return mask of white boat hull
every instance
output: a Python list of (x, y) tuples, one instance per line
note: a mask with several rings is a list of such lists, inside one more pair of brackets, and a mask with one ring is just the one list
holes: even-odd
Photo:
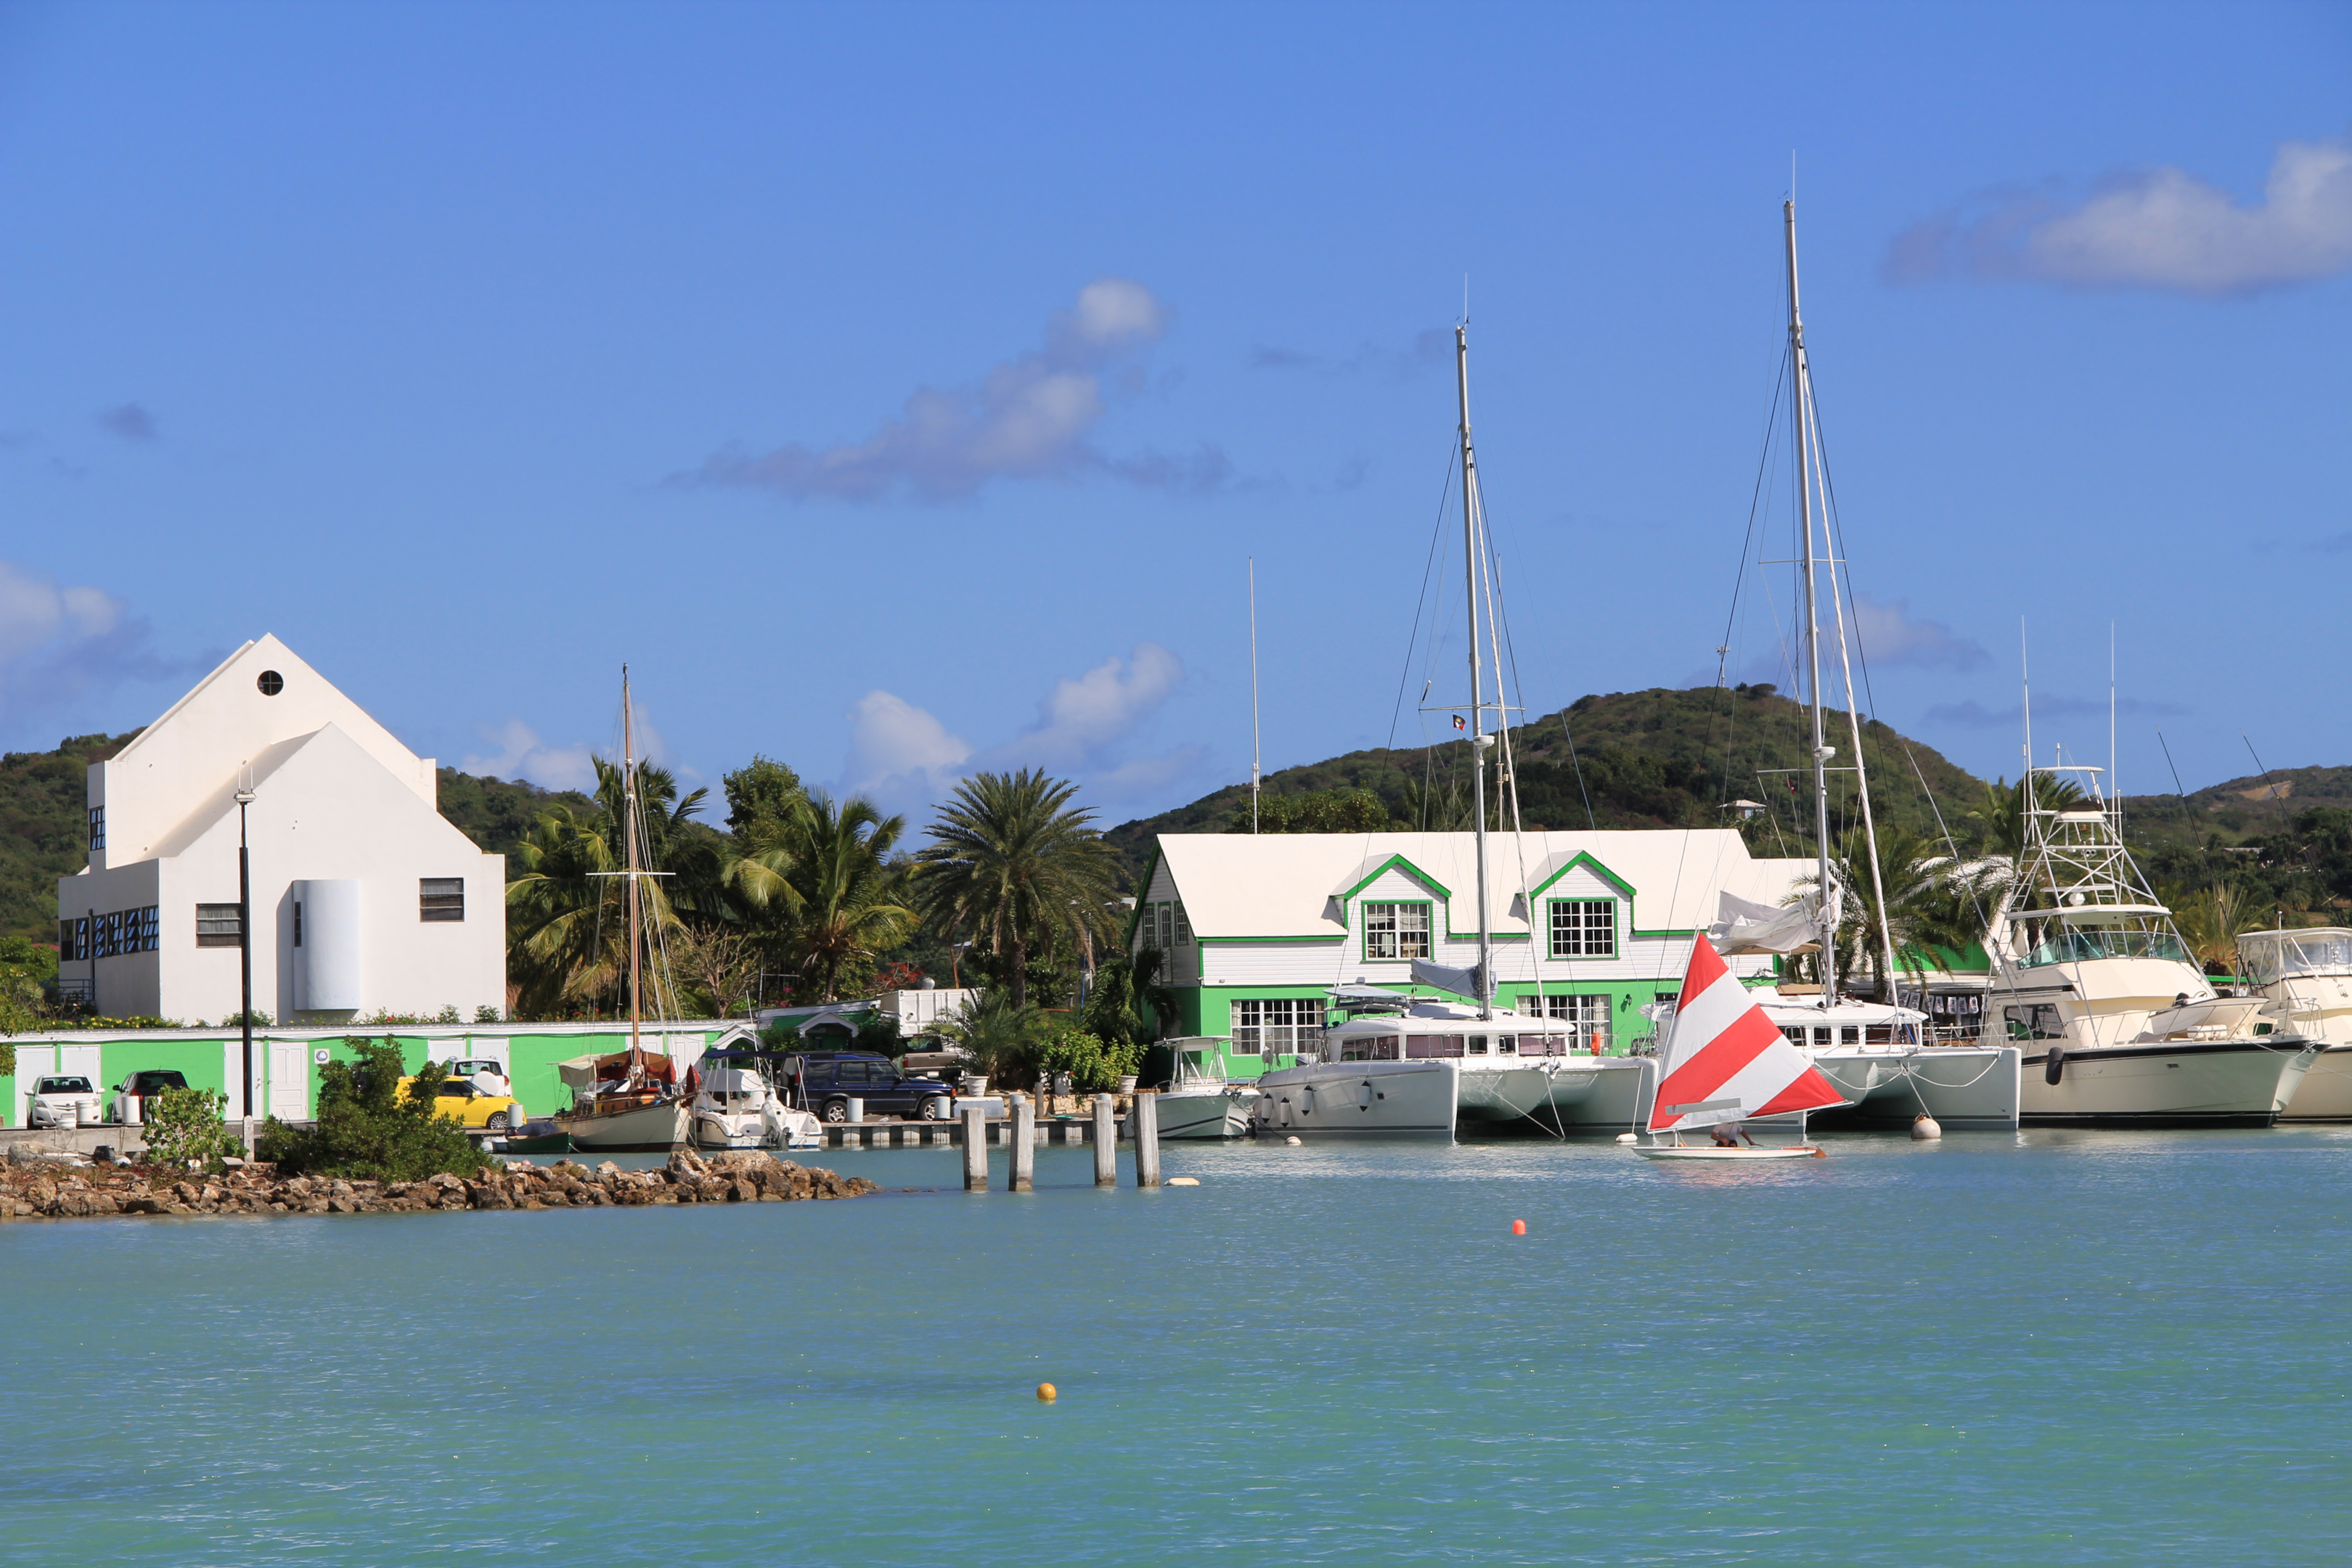
[(2311, 1065), (2278, 1120), (2283, 1122), (2352, 1121), (2352, 1045), (2327, 1045)]
[(1526, 1059), (1508, 1066), (1473, 1059), (1459, 1062), (1458, 1117), (1463, 1122), (1499, 1123), (1527, 1120), (1553, 1131), (1624, 1131), (1636, 1123), (1655, 1064), (1651, 1058), (1572, 1056)]
[(1228, 1087), (1176, 1088), (1150, 1097), (1160, 1140), (1220, 1140), (1245, 1136), (1251, 1129), (1251, 1108), (1257, 1097), (1257, 1090), (1239, 1085)]
[(2058, 1084), (2047, 1082), (2048, 1045), (2038, 1041), (2021, 1061), (2021, 1121), (2028, 1124), (2189, 1125), (2271, 1126), (2294, 1098), (2318, 1052), (2316, 1046), (2252, 1037), (2213, 1041), (2166, 1041), (2097, 1047), (2065, 1047)]
[(689, 1107), (684, 1101), (671, 1101), (608, 1114), (574, 1111), (554, 1117), (555, 1126), (570, 1138), (575, 1149), (583, 1152), (665, 1152), (682, 1147), (688, 1140)]
[(1823, 1150), (1809, 1144), (1726, 1147), (1708, 1144), (1667, 1144), (1645, 1143), (1632, 1145), (1633, 1152), (1646, 1159), (1666, 1161), (1748, 1162), (1823, 1158)]
[(1853, 1104), (1851, 1110), (1822, 1113), (1823, 1124), (1905, 1127), (1923, 1110), (1948, 1130), (2009, 1131), (2020, 1125), (2021, 1051), (2015, 1046), (1864, 1047), (1811, 1052), (1814, 1066)]
[(1253, 1129), (1259, 1136), (1398, 1134), (1453, 1135), (1457, 1111), (1458, 1064), (1448, 1059), (1393, 1061), (1313, 1062), (1265, 1074), (1255, 1082), (1261, 1095), (1254, 1110)]

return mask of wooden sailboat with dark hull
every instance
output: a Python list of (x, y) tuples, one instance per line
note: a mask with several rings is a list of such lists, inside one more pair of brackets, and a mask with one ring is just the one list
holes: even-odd
[(625, 869), (616, 874), (625, 879), (630, 1025), (630, 1047), (595, 1060), (591, 1082), (576, 1089), (573, 1109), (553, 1119), (577, 1151), (604, 1152), (666, 1152), (683, 1147), (688, 1138), (691, 1098), (685, 1091), (686, 1067), (667, 1056), (645, 1050), (642, 1041), (642, 968), (645, 903), (640, 883), (655, 874), (643, 866), (644, 832), (634, 751), (633, 715), (626, 666), (623, 669), (624, 829)]

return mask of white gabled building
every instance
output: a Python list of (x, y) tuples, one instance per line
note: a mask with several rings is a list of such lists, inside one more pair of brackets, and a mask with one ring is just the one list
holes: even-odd
[(454, 1005), (464, 1019), (506, 1005), (504, 857), (486, 854), (437, 812), (435, 761), (416, 755), (272, 636), (243, 646), (111, 759), (88, 770), (89, 865), (58, 883), (60, 980), (107, 1016), (218, 1020), (239, 1010), (239, 787), (248, 788), (254, 1006), (281, 1023), (337, 1024), (382, 1010), (430, 1016)]
[[(1466, 833), (1160, 835), (1130, 938), (1130, 949), (1159, 948), (1166, 956), (1160, 979), (1177, 996), (1177, 1035), (1231, 1036), (1238, 1053), (1287, 1054), (1325, 1026), (1325, 994), (1335, 984), (1362, 983), (1418, 994), (1447, 995), (1412, 980), (1413, 958), (1466, 971), (1477, 962), (1475, 837)], [(1585, 1033), (1633, 1037), (1649, 1030), (1638, 1009), (1677, 992), (1695, 934), (1717, 922), (1724, 892), (1756, 904), (1779, 905), (1813, 868), (1812, 861), (1754, 858), (1735, 829), (1531, 832), (1489, 836), (1488, 927), (1494, 937), (1496, 999), (1519, 1009), (1574, 1020)], [(1735, 973), (1769, 974), (1770, 959), (1732, 959)]]

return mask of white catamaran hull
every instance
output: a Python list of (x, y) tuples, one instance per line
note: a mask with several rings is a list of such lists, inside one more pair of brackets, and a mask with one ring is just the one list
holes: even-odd
[(2027, 1124), (2198, 1125), (2271, 1126), (2294, 1098), (2318, 1050), (2299, 1042), (2244, 1037), (2215, 1041), (2169, 1041), (2083, 1048), (2064, 1047), (2056, 1084), (2050, 1084), (2048, 1047), (2038, 1043), (2022, 1062), (2021, 1120)]
[(571, 1139), (576, 1150), (611, 1152), (666, 1152), (682, 1146), (688, 1140), (689, 1107), (684, 1101), (671, 1101), (608, 1114), (575, 1113), (556, 1116), (555, 1125)]
[(1254, 1111), (1254, 1129), (1258, 1135), (1452, 1134), (1456, 1119), (1458, 1074), (1454, 1060), (1316, 1062), (1266, 1073), (1256, 1081), (1260, 1096)]
[(1881, 1047), (1814, 1051), (1814, 1066), (1853, 1103), (1853, 1109), (1824, 1113), (1824, 1124), (1906, 1127), (1923, 1110), (1948, 1130), (2005, 1131), (2018, 1127), (2021, 1111), (2021, 1048), (1984, 1046)]
[(1251, 1129), (1251, 1109), (1258, 1091), (1238, 1084), (1231, 1087), (1174, 1088), (1151, 1097), (1160, 1140), (1218, 1140), (1245, 1136)]
[(1636, 1123), (1654, 1067), (1652, 1058), (1571, 1056), (1526, 1059), (1509, 1066), (1472, 1059), (1460, 1063), (1457, 1114), (1463, 1122), (1496, 1123), (1528, 1120), (1552, 1131), (1622, 1131)]

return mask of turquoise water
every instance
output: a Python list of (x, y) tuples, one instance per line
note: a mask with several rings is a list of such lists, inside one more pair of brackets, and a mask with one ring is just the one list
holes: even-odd
[[(2336, 1562), (2352, 1535), (2350, 1135), (2286, 1132), (1834, 1138), (1830, 1160), (1733, 1171), (1652, 1168), (1607, 1144), (1170, 1149), (1167, 1164), (1200, 1188), (1097, 1193), (1087, 1150), (1043, 1150), (1034, 1195), (931, 1191), (837, 1203), (583, 1212), (0, 1225), (9, 1440), (0, 1471), (0, 1562), (151, 1563), (1123, 1563), (1199, 1562), (2070, 1563)], [(953, 1184), (955, 1152), (877, 1150), (826, 1158), (895, 1188)]]

